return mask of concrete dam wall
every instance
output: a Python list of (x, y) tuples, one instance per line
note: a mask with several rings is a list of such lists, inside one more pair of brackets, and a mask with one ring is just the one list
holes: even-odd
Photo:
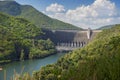
[(88, 29), (88, 30), (81, 31), (73, 30), (51, 30), (53, 31), (48, 30), (44, 30), (44, 32), (45, 32), (47, 36), (44, 36), (44, 38), (49, 38), (55, 43), (57, 50), (67, 50), (65, 51), (69, 50), (67, 51), (71, 50), (75, 50), (74, 49), (82, 47), (89, 43), (92, 39), (93, 40), (94, 37), (100, 32), (102, 31), (100, 30), (92, 30)]
[(83, 31), (78, 31), (72, 30), (74, 31), (70, 30), (57, 30), (59, 31), (54, 31), (53, 33), (57, 41), (57, 43), (61, 43), (70, 42), (83, 42), (87, 43), (91, 40), (100, 32), (102, 32), (100, 30), (98, 31), (99, 30), (94, 31), (90, 30), (89, 32), (89, 30)]

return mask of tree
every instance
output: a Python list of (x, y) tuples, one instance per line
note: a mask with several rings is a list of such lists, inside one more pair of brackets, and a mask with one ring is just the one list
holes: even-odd
[(25, 54), (24, 55), (24, 50), (21, 50), (20, 59), (20, 60), (24, 60)]

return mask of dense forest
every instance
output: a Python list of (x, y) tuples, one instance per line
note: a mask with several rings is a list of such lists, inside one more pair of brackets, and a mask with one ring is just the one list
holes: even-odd
[(21, 60), (28, 59), (41, 58), (55, 53), (55, 49), (54, 45), (50, 39), (43, 40), (43, 39), (39, 37), (45, 35), (46, 34), (42, 32), (41, 28), (36, 26), (30, 22), (22, 18), (14, 17), (6, 15), (7, 14), (0, 13), (0, 63), (3, 63), (15, 60)]
[(115, 26), (109, 29), (106, 29), (104, 30), (95, 37), (95, 39), (86, 46), (82, 48), (69, 53), (70, 54), (67, 54), (58, 60), (57, 63), (51, 65), (47, 65), (47, 66), (41, 68), (39, 71), (33, 72), (33, 76), (30, 76), (28, 73), (21, 75), (16, 74), (15, 76), (17, 76), (14, 78), (21, 80), (120, 80), (120, 25), (115, 25)]
[(75, 30), (73, 29), (77, 30), (81, 30), (81, 28), (79, 28), (71, 24), (66, 23), (58, 20), (56, 19), (51, 18), (40, 12), (33, 7), (29, 5), (21, 5), (14, 1), (0, 1), (0, 12), (2, 12), (6, 13), (10, 15), (17, 16), (24, 18), (28, 20), (37, 26), (38, 26), (42, 28), (52, 29), (54, 30), (58, 29), (56, 30), (62, 30), (60, 29), (64, 30), (66, 29), (69, 30)]

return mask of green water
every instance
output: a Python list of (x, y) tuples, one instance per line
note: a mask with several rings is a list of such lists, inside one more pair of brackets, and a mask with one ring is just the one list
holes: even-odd
[(64, 53), (57, 53), (59, 54), (55, 54), (45, 58), (41, 59), (31, 60), (19, 61), (10, 63), (3, 65), (3, 69), (4, 70), (0, 71), (0, 80), (4, 80), (4, 73), (6, 69), (6, 74), (7, 78), (6, 76), (7, 80), (11, 80), (10, 79), (13, 75), (15, 70), (17, 73), (21, 73), (23, 69), (23, 74), (25, 72), (29, 72), (31, 75), (34, 70), (38, 70), (43, 66), (47, 65), (48, 64), (54, 63), (62, 56), (66, 54)]

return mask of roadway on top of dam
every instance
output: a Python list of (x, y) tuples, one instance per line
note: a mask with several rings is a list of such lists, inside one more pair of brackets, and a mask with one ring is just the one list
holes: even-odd
[[(50, 30), (53, 32), (59, 31), (66, 32), (87, 32), (88, 30), (89, 29), (86, 29), (82, 30)], [(101, 32), (103, 30), (93, 30), (95, 29), (91, 30), (93, 32)]]

